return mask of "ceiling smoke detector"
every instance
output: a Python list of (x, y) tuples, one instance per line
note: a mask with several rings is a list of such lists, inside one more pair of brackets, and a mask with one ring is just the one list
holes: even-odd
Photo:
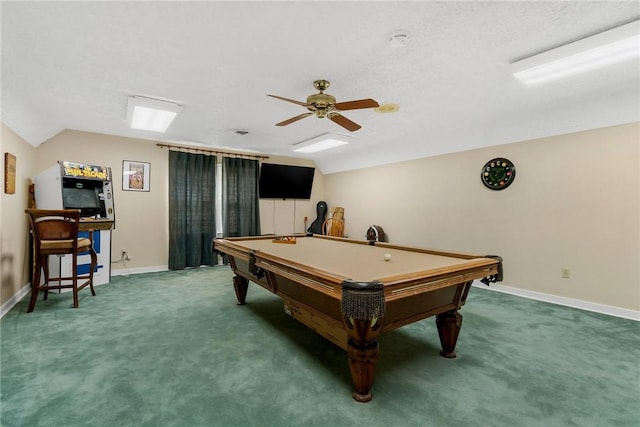
[(389, 35), (388, 41), (390, 46), (395, 47), (401, 47), (405, 45), (408, 41), (409, 37), (409, 33), (404, 30), (396, 30)]

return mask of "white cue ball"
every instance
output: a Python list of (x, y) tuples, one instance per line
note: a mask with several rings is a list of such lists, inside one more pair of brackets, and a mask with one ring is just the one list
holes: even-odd
[(391, 255), (389, 253), (385, 253), (384, 256), (384, 260), (386, 261), (390, 261), (391, 259)]

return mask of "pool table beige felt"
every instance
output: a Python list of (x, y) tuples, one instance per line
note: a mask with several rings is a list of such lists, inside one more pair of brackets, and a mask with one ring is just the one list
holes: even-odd
[(316, 235), (295, 235), (295, 243), (278, 241), (271, 236), (228, 238), (213, 240), (213, 250), (228, 255), (235, 276), (233, 282), (238, 303), (245, 304), (249, 280), (283, 298), (285, 312), (347, 351), (354, 388), (353, 398), (364, 403), (372, 399), (371, 389), (378, 356), (378, 338), (380, 334), (434, 315), (442, 347), (441, 356), (455, 358), (454, 351), (463, 318), (458, 310), (464, 305), (473, 280), (480, 279), (487, 283), (501, 280), (502, 272), (501, 259), (495, 256), (483, 256), (434, 250)]

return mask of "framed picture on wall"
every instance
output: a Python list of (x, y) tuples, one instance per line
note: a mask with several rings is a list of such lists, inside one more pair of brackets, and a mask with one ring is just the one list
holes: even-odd
[(6, 194), (15, 194), (16, 168), (16, 157), (12, 154), (5, 152), (4, 157), (4, 190)]
[(127, 161), (126, 159), (123, 163), (122, 189), (125, 191), (135, 191), (150, 192), (150, 163), (135, 161)]

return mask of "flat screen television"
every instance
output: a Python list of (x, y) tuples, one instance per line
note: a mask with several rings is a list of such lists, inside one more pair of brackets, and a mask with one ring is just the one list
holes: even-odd
[(310, 199), (315, 169), (311, 167), (294, 166), (277, 164), (263, 163), (261, 167), (259, 185), (259, 197), (263, 199)]

